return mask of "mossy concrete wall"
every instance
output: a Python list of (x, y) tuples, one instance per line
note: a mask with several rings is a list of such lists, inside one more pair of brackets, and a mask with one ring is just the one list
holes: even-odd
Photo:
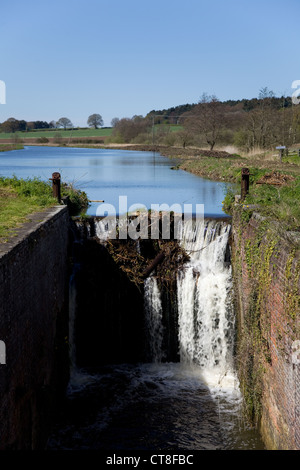
[(60, 392), (67, 380), (68, 360), (68, 349), (66, 338), (68, 331), (68, 237), (69, 215), (66, 207), (57, 206), (33, 215), (30, 221), (17, 230), (17, 235), (7, 243), (0, 244), (0, 339), (5, 345), (5, 359), (0, 366), (0, 449), (43, 449), (51, 424), (51, 419), (57, 406)]
[(272, 449), (300, 449), (300, 348), (299, 344), (300, 318), (300, 234), (282, 231), (279, 223), (271, 222), (254, 212), (237, 208), (233, 212), (232, 229), (233, 236), (232, 251), (232, 258), (238, 319), (237, 344), (237, 364), (247, 412), (259, 427), (267, 448)]

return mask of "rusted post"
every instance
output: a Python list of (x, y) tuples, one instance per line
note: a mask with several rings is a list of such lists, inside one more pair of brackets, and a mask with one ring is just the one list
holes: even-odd
[(52, 183), (53, 197), (57, 199), (60, 204), (61, 200), (61, 186), (60, 173), (56, 172), (52, 173), (52, 178), (49, 179), (52, 180)]
[(248, 168), (242, 168), (241, 173), (241, 200), (245, 200), (244, 199), (249, 191), (249, 180), (250, 172)]

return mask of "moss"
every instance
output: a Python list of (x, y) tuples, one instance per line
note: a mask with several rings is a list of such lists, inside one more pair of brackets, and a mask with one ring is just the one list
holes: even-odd
[[(296, 260), (296, 249), (293, 249), (290, 254), (287, 261), (285, 271), (286, 282), (285, 289), (285, 309), (287, 316), (293, 320), (295, 320), (298, 312), (299, 314), (300, 306), (299, 284), (300, 274), (300, 260)], [(294, 332), (296, 332), (295, 325), (293, 325)]]

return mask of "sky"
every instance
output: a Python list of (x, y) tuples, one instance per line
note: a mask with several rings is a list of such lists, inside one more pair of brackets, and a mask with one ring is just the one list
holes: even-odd
[(222, 101), (257, 97), (260, 89), (266, 87), (277, 96), (292, 96), (292, 82), (300, 79), (299, 34), (300, 0), (128, 0), (39, 0), (0, 0), (0, 79), (5, 85), (5, 103), (0, 93), (0, 123), (11, 117), (28, 121), (40, 120), (49, 122), (67, 116), (75, 126), (87, 126), (88, 116), (96, 112), (102, 116), (105, 126), (111, 126), (111, 119), (144, 115), (154, 109), (159, 110), (187, 103), (197, 103), (203, 93), (213, 94)]

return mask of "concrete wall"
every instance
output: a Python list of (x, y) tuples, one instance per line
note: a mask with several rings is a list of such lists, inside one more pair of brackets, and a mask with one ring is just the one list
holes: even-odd
[(300, 322), (300, 233), (282, 232), (280, 225), (263, 219), (260, 215), (241, 210), (235, 210), (233, 217), (233, 243), (232, 248), (234, 277), (238, 318), (238, 330), (237, 363), (244, 396), (246, 409), (259, 426), (267, 448), (272, 449), (300, 449), (300, 353), (299, 340)]
[(57, 206), (31, 216), (31, 221), (22, 226), (8, 243), (0, 244), (0, 339), (5, 345), (5, 364), (0, 364), (0, 449), (33, 449), (44, 448), (54, 410), (57, 406), (60, 390), (67, 382), (67, 361), (68, 349), (66, 340), (68, 315), (68, 236), (69, 216), (66, 206)]

